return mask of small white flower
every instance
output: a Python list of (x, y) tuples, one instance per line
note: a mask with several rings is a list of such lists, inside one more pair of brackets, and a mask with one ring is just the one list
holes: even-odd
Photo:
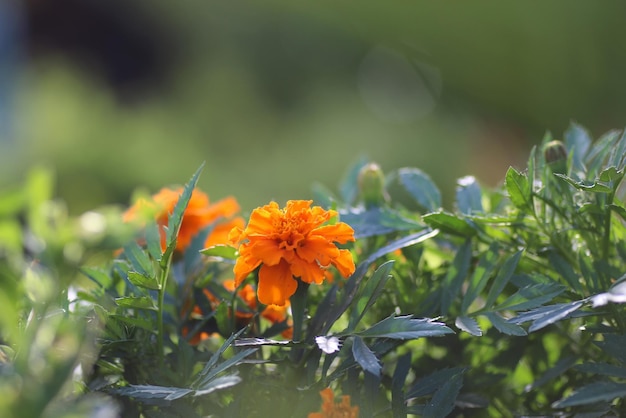
[(320, 349), (327, 354), (331, 354), (340, 350), (341, 344), (340, 340), (336, 337), (330, 336), (332, 337), (318, 336), (314, 339)]

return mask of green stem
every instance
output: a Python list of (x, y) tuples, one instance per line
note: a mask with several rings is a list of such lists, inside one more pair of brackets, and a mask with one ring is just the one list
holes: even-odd
[(604, 222), (604, 233), (602, 245), (602, 255), (604, 260), (608, 260), (609, 258), (610, 245), (611, 215), (611, 211), (610, 206), (614, 199), (614, 192), (612, 192), (607, 195), (606, 209), (607, 207)]
[(164, 300), (172, 258), (170, 254), (164, 265), (161, 265), (161, 276), (159, 282), (160, 287), (158, 291), (157, 314), (157, 341), (158, 361), (161, 368), (164, 364), (164, 327), (163, 323), (164, 311)]

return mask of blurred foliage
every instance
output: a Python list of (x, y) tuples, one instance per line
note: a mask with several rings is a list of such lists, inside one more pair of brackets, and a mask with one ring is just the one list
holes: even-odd
[(560, 133), (571, 119), (579, 120), (597, 135), (620, 123), (626, 104), (621, 94), (624, 86), (622, 3), (599, 5), (586, 2), (555, 2), (537, 7), (482, 2), (451, 7), (419, 2), (389, 6), (369, 1), (356, 4), (330, 2), (298, 3), (279, 1), (239, 4), (153, 1), (90, 3), (66, 0), (58, 2), (23, 2), (23, 8), (26, 57), (16, 69), (10, 93), (14, 93), (13, 134), (0, 145), (0, 173), (5, 184), (17, 181), (23, 167), (43, 162), (57, 169), (59, 194), (66, 199), (73, 214), (103, 203), (127, 202), (137, 183), (153, 190), (206, 161), (207, 165), (200, 185), (216, 199), (231, 193), (238, 195), (247, 210), (271, 198), (282, 200), (309, 195), (301, 185), (316, 181), (331, 185), (360, 154), (384, 167), (417, 166), (439, 179), (446, 206), (453, 201), (455, 179), (468, 172), (493, 187), (508, 165), (518, 166), (531, 144), (547, 127)]

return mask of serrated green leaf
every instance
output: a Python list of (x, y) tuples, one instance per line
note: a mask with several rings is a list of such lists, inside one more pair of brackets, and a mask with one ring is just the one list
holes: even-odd
[(471, 305), (481, 293), (490, 279), (492, 273), (496, 267), (498, 258), (499, 246), (496, 241), (490, 245), (488, 250), (484, 252), (480, 259), (468, 284), (467, 290), (463, 298), (461, 306), (461, 313), (466, 314)]
[(346, 331), (349, 332), (355, 329), (355, 328), (366, 312), (375, 302), (382, 292), (386, 283), (390, 278), (390, 273), (395, 261), (390, 260), (384, 263), (379, 267), (361, 289), (354, 303), (352, 312), (351, 313), (350, 322)]
[(464, 214), (469, 215), (476, 213), (483, 213), (482, 198), (482, 193), (479, 185), (475, 177), (471, 176), (466, 176), (457, 180), (456, 195), (456, 204), (459, 211)]
[(148, 252), (152, 258), (158, 262), (162, 260), (163, 253), (161, 245), (161, 236), (159, 231), (159, 227), (155, 221), (150, 221), (152, 222), (148, 222), (145, 228), (146, 246)]
[(161, 399), (170, 401), (182, 398), (194, 392), (193, 390), (184, 388), (168, 387), (149, 385), (131, 385), (124, 387), (115, 389), (110, 392), (118, 395), (130, 397), (137, 399)]
[(583, 301), (575, 301), (575, 302), (556, 304), (555, 305), (543, 306), (521, 314), (516, 317), (508, 321), (517, 324), (533, 321), (529, 329), (529, 332), (534, 332), (560, 320), (563, 319), (583, 306)]
[(416, 220), (410, 219), (404, 216), (392, 208), (375, 206), (370, 208), (351, 208), (347, 210), (340, 211), (341, 220), (351, 226), (354, 230), (354, 234), (357, 239), (386, 234), (399, 231), (414, 230), (424, 229), (426, 227)]
[(353, 339), (352, 349), (352, 353), (356, 362), (362, 367), (364, 371), (373, 375), (379, 377), (381, 372), (382, 368), (377, 357), (367, 346), (360, 337), (356, 336)]
[(443, 323), (437, 322), (430, 319), (418, 319), (407, 316), (390, 316), (375, 324), (371, 327), (363, 331), (354, 334), (364, 337), (373, 337), (397, 339), (415, 339), (425, 337), (441, 336), (446, 334), (455, 333)]
[(139, 272), (133, 271), (129, 271), (127, 276), (129, 281), (134, 285), (138, 287), (155, 290), (159, 290), (160, 286), (155, 277), (148, 277)]
[(453, 411), (457, 397), (463, 384), (463, 373), (459, 373), (452, 376), (442, 386), (438, 388), (430, 402), (425, 405), (422, 415), (423, 418), (445, 418)]
[(227, 375), (225, 376), (221, 376), (217, 378), (212, 380), (205, 385), (204, 385), (197, 389), (193, 395), (195, 397), (204, 396), (213, 392), (219, 390), (231, 387), (236, 385), (241, 382), (242, 379), (236, 375)]
[(502, 292), (510, 280), (517, 266), (522, 255), (523, 251), (518, 251), (504, 261), (497, 274), (489, 291), (485, 304), (486, 307), (491, 307), (496, 301), (498, 297)]
[(155, 332), (156, 326), (154, 322), (150, 320), (145, 318), (114, 314), (109, 316), (112, 318), (115, 318), (116, 320), (125, 324), (141, 328), (151, 332)]
[(457, 296), (467, 275), (468, 275), (472, 253), (471, 241), (467, 240), (459, 249), (453, 261), (452, 265), (448, 267), (448, 270), (441, 287), (442, 288), (441, 303), (441, 314), (447, 314), (454, 300)]
[(477, 231), (468, 221), (455, 215), (445, 212), (435, 212), (424, 215), (422, 219), (425, 223), (435, 229), (440, 229), (441, 231), (463, 237), (471, 237), (476, 235)]
[(557, 296), (565, 291), (565, 287), (556, 283), (535, 283), (524, 287), (501, 303), (493, 308), (493, 311), (512, 310), (522, 310), (531, 309), (549, 302)]
[(580, 282), (579, 277), (575, 272), (571, 264), (564, 259), (559, 254), (554, 251), (550, 251), (547, 256), (550, 264), (560, 276), (564, 278), (571, 288), (575, 290), (578, 293), (582, 294), (583, 292), (582, 284)]
[(474, 336), (482, 336), (482, 331), (479, 326), (475, 319), (465, 316), (460, 316), (455, 319), (455, 324), (459, 329), (468, 333)]
[(452, 379), (455, 375), (462, 374), (465, 370), (464, 368), (460, 368), (448, 368), (436, 371), (420, 379), (411, 387), (407, 390), (406, 397), (406, 401), (413, 399), (429, 395), (435, 392), (438, 388), (442, 387), (444, 383)]
[(237, 256), (237, 249), (231, 246), (225, 245), (216, 245), (209, 247), (202, 250), (199, 252), (209, 257), (213, 257), (221, 259), (232, 260), (236, 260)]
[(622, 219), (626, 221), (626, 208), (623, 207), (623, 206), (615, 204), (610, 204), (609, 207), (610, 209), (619, 215)]
[(582, 372), (598, 375), (601, 375), (619, 378), (626, 379), (626, 367), (620, 366), (616, 366), (611, 364), (605, 363), (593, 362), (595, 363), (585, 363), (574, 366), (574, 368)]
[(531, 384), (525, 387), (525, 392), (529, 392), (546, 384), (559, 376), (561, 376), (568, 370), (576, 363), (576, 358), (573, 356), (568, 356), (560, 359), (555, 365), (551, 367), (537, 379)]
[(136, 242), (132, 241), (124, 247), (124, 255), (129, 261), (131, 265), (133, 270), (147, 277), (154, 276), (155, 274), (153, 265), (148, 256), (140, 246)]
[(147, 296), (143, 296), (137, 297), (130, 296), (126, 297), (119, 297), (115, 299), (116, 304), (121, 307), (126, 308), (142, 309), (155, 310), (157, 309), (154, 303), (153, 299)]
[(526, 336), (527, 332), (523, 328), (518, 325), (508, 322), (498, 314), (493, 312), (488, 312), (484, 314), (490, 321), (495, 328), (502, 333), (507, 335), (520, 336)]
[(112, 284), (113, 280), (109, 274), (95, 268), (86, 267), (82, 267), (80, 270), (85, 276), (104, 289), (108, 289)]
[(578, 181), (567, 176), (559, 173), (555, 173), (554, 175), (563, 180), (575, 188), (581, 190), (590, 192), (603, 193), (608, 193), (612, 192), (611, 187), (599, 182), (594, 182), (583, 180)]
[(407, 413), (404, 391), (404, 387), (406, 379), (411, 368), (411, 353), (409, 352), (399, 356), (392, 378), (391, 390), (392, 400), (392, 411), (394, 417), (406, 417)]
[(194, 190), (205, 163), (202, 163), (190, 180), (185, 186), (175, 206), (173, 211), (168, 218), (168, 226), (166, 230), (166, 249), (163, 255), (163, 259), (167, 259), (175, 249), (178, 235), (183, 218), (184, 213)]
[(592, 143), (592, 139), (586, 130), (581, 126), (575, 123), (571, 123), (564, 135), (564, 142), (572, 160), (572, 167), (574, 171), (583, 172), (585, 171), (584, 159)]
[(626, 396), (626, 384), (609, 381), (602, 382), (595, 382), (584, 386), (576, 390), (569, 396), (556, 402), (551, 405), (555, 408), (563, 408), (582, 405), (587, 405), (603, 401), (609, 401)]
[(438, 188), (427, 174), (416, 168), (403, 168), (398, 171), (398, 178), (400, 183), (422, 208), (427, 212), (433, 212), (441, 208), (441, 194)]
[(524, 210), (530, 209), (532, 205), (532, 193), (531, 186), (526, 175), (519, 172), (512, 167), (510, 167), (507, 172), (505, 178), (505, 186), (511, 201), (517, 208)]
[(626, 364), (626, 350), (623, 348), (626, 347), (626, 335), (606, 334), (603, 341), (594, 342), (597, 346), (610, 356), (614, 358), (623, 364)]

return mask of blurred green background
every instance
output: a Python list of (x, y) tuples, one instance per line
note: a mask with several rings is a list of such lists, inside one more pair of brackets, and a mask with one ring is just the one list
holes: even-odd
[(203, 160), (207, 162), (199, 185), (214, 200), (233, 194), (247, 211), (272, 199), (308, 198), (314, 181), (334, 189), (347, 168), (361, 156), (377, 161), (386, 172), (405, 166), (421, 167), (442, 188), (447, 206), (457, 178), (472, 173), (486, 188), (498, 184), (510, 164), (522, 168), (529, 149), (549, 130), (558, 137), (574, 119), (596, 136), (623, 125), (626, 108), (626, 2), (561, 1), (527, 4), (519, 2), (465, 2), (461, 3), (353, 1), (168, 1), (2, 0), (0, 8), (0, 188), (9, 187), (23, 177), (29, 167), (43, 164), (56, 170), (58, 194), (75, 214), (106, 203), (127, 204), (138, 186), (154, 192), (164, 185), (185, 183)]

